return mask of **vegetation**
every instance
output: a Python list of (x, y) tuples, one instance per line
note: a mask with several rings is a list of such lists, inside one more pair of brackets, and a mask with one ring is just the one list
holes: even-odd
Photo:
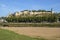
[(13, 22), (17, 23), (15, 22), (19, 23), (23, 22), (28, 23), (36, 23), (47, 22), (51, 22), (49, 23), (53, 22), (57, 22), (57, 16), (54, 14), (50, 15), (45, 15), (41, 17), (42, 16), (35, 16), (37, 15), (29, 16), (24, 17), (26, 16), (21, 17), (23, 16), (16, 17), (16, 16), (7, 17), (6, 19), (8, 22), (12, 22), (15, 23)]
[(0, 29), (0, 40), (46, 40), (43, 38), (34, 38), (23, 35), (20, 35), (11, 31), (6, 30), (2, 29)]
[(0, 24), (0, 26), (9, 27), (60, 27), (60, 23), (46, 23), (42, 22), (44, 23), (4, 23)]

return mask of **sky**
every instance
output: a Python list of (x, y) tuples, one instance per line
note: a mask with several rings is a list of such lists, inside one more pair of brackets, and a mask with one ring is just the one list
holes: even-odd
[(53, 9), (53, 11), (58, 12), (60, 12), (60, 0), (0, 0), (0, 17), (9, 15), (9, 13), (13, 13), (17, 11), (28, 10), (40, 10), (38, 9), (47, 10), (51, 10), (52, 7)]

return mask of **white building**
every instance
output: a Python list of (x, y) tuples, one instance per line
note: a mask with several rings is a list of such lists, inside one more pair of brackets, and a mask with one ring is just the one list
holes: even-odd
[(8, 22), (4, 19), (0, 19), (0, 23), (5, 23)]
[(15, 16), (20, 16), (21, 14), (21, 12), (15, 12)]

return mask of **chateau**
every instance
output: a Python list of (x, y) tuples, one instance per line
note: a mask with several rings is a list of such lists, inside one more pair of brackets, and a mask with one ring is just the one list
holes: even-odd
[(8, 15), (8, 17), (13, 16), (30, 16), (35, 15), (42, 16), (48, 14), (49, 16), (52, 12), (53, 15), (54, 11), (53, 13), (51, 9), (51, 11), (41, 10), (35, 11), (37, 10), (28, 11), (30, 10), (23, 10), (25, 11), (16, 12)]

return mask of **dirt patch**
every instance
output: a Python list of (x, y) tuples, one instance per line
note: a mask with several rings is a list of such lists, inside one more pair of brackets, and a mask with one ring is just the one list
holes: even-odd
[(33, 37), (41, 37), (53, 40), (60, 40), (60, 28), (54, 28), (42, 27), (1, 27), (1, 28), (10, 30), (15, 32), (19, 34), (25, 35)]

